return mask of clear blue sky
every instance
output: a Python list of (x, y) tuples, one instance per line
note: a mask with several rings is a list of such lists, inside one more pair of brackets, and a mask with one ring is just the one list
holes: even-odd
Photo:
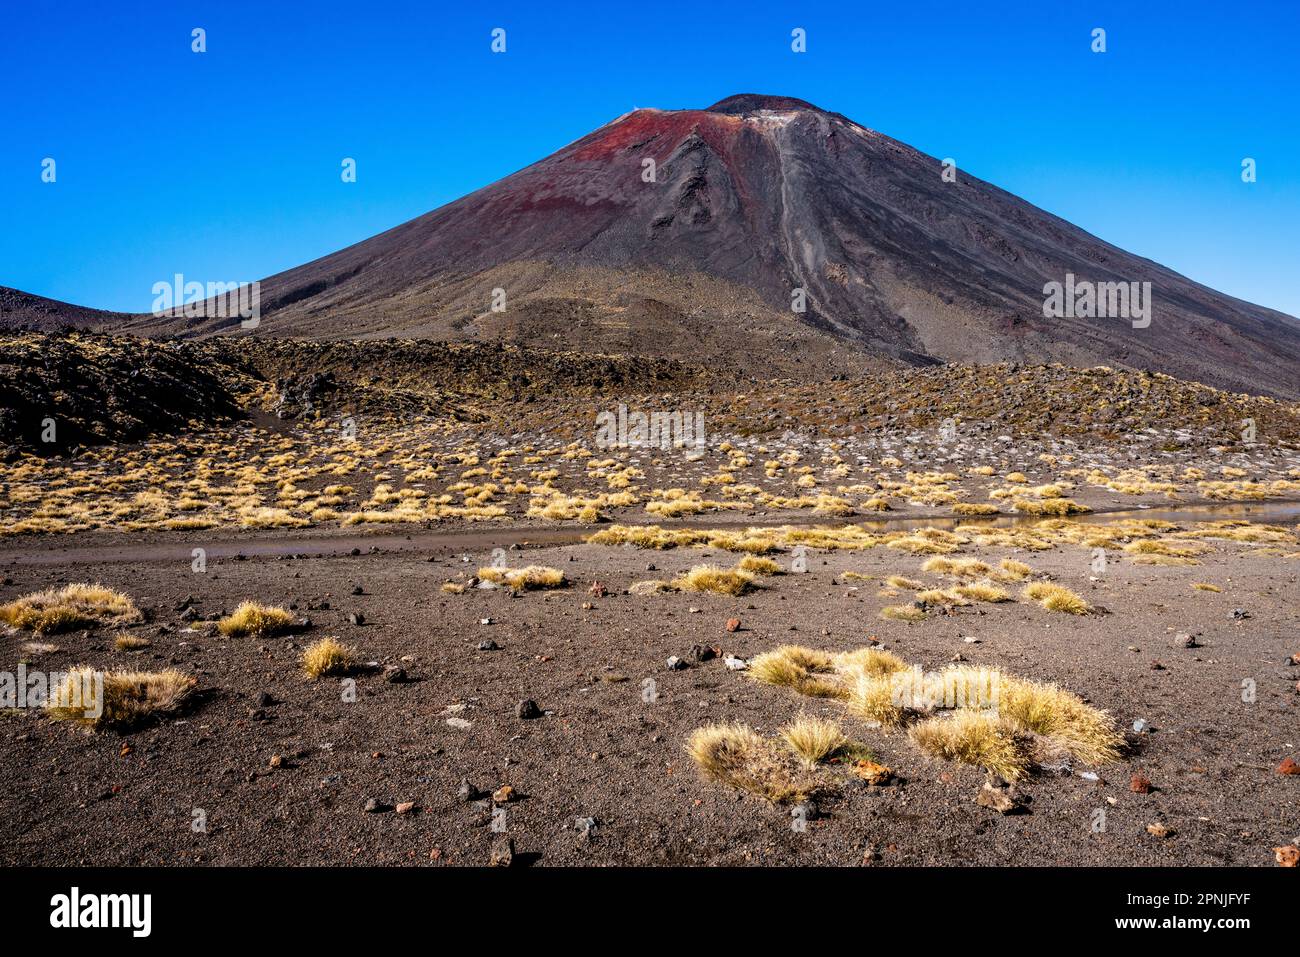
[[(70, 3), (6, 0), (0, 22), (0, 284), (97, 307), (144, 312), (152, 302), (151, 285), (180, 271), (192, 279), (249, 281), (342, 248), (528, 165), (634, 106), (702, 107), (735, 92), (796, 95), (943, 158), (1109, 240), (1231, 294), (1300, 316), (1300, 2), (1253, 2), (1025, 2), (673, 3), (320, 2), (296, 6), (271, 0)], [(1239, 163), (1246, 155), (1258, 160), (1258, 183), (1242, 184)], [(807, 29), (808, 53), (790, 53), (790, 30)], [(507, 54), (490, 53), (490, 30), (507, 29)], [(1106, 28), (1108, 53), (1089, 51), (1092, 28)], [(357, 159), (358, 183), (340, 182), (342, 158)], [(206, 28), (208, 53), (190, 52), (193, 27)], [(57, 160), (57, 183), (40, 182), (43, 158)]]

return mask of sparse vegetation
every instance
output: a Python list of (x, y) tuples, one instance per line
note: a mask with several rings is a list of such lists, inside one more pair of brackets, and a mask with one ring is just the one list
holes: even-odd
[(517, 569), (486, 567), (478, 569), (478, 577), (482, 580), (509, 587), (517, 591), (549, 589), (564, 587), (568, 583), (562, 571), (551, 567), (534, 565), (530, 565)]
[(0, 607), (0, 622), (41, 635), (60, 633), (82, 628), (126, 624), (139, 620), (140, 614), (129, 596), (97, 584), (78, 583), (30, 594)]
[(734, 569), (726, 569), (713, 565), (695, 566), (685, 574), (671, 581), (672, 587), (680, 591), (707, 592), (737, 596), (743, 594), (755, 587), (753, 576), (744, 570)]
[(1033, 582), (1022, 591), (1025, 598), (1037, 602), (1046, 609), (1076, 615), (1083, 615), (1090, 612), (1091, 608), (1085, 600), (1066, 587), (1047, 582)]
[(187, 700), (196, 684), (196, 679), (172, 669), (159, 672), (127, 671), (102, 673), (102, 683), (95, 670), (87, 666), (81, 666), (68, 671), (59, 687), (51, 689), (46, 712), (54, 720), (71, 720), (97, 728), (131, 729), (157, 717), (177, 712)]
[(302, 656), (302, 665), (304, 673), (312, 679), (328, 676), (344, 675), (355, 669), (357, 662), (356, 650), (332, 637), (325, 637), (313, 643), (306, 648)]
[(282, 608), (262, 605), (251, 601), (244, 601), (230, 615), (218, 621), (218, 631), (228, 637), (243, 637), (262, 638), (271, 637), (289, 630), (293, 624), (293, 616)]

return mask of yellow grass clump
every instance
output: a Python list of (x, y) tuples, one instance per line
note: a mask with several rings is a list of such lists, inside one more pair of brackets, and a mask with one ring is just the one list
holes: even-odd
[(1004, 675), (998, 684), (998, 714), (1020, 730), (1046, 738), (1051, 745), (1067, 752), (1085, 764), (1098, 765), (1113, 761), (1118, 757), (1123, 740), (1110, 717), (1105, 712), (1087, 705), (1078, 696), (1055, 685), (1036, 682)]
[(116, 637), (114, 643), (115, 649), (124, 651), (139, 650), (151, 646), (152, 643), (150, 639), (138, 636), (124, 634)]
[(1034, 582), (1027, 586), (1022, 593), (1024, 597), (1037, 602), (1046, 609), (1077, 615), (1084, 615), (1091, 611), (1091, 606), (1081, 597), (1066, 587), (1047, 582)]
[(101, 680), (90, 666), (80, 666), (67, 673), (59, 687), (51, 689), (46, 707), (47, 713), (53, 720), (72, 720), (98, 729), (108, 727), (124, 730), (137, 726), (152, 718), (176, 712), (183, 705), (197, 683), (196, 679), (172, 669), (156, 672), (105, 672)]
[(250, 601), (244, 601), (230, 615), (218, 621), (218, 631), (228, 637), (251, 637), (258, 638), (271, 637), (289, 630), (293, 623), (293, 616), (287, 611), (278, 607), (266, 606)]
[(781, 573), (781, 567), (777, 562), (771, 559), (759, 557), (755, 555), (745, 555), (737, 564), (738, 569), (755, 574), (768, 575), (774, 575)]
[(1018, 745), (1014, 729), (1010, 723), (990, 713), (971, 709), (957, 709), (950, 714), (932, 717), (917, 723), (909, 729), (909, 738), (923, 752), (945, 759), (978, 766), (1008, 781), (1017, 780), (1025, 771), (1028, 761), (1023, 749)]
[(967, 516), (981, 516), (998, 514), (999, 510), (997, 506), (988, 503), (955, 502), (952, 507), (953, 514)]
[(874, 674), (863, 669), (855, 674), (849, 686), (846, 705), (852, 713), (885, 729), (891, 729), (900, 726), (905, 716), (904, 709), (897, 703), (893, 687), (891, 674)]
[(686, 750), (705, 776), (776, 803), (801, 801), (817, 790), (817, 781), (808, 773), (803, 773), (773, 745), (744, 724), (713, 724), (696, 729), (688, 738)]
[(953, 590), (957, 595), (970, 600), (994, 603), (998, 603), (1011, 600), (1010, 594), (1000, 587), (988, 582), (980, 582), (956, 586)]
[(486, 567), (478, 569), (478, 577), (482, 580), (509, 587), (516, 591), (558, 588), (568, 584), (562, 571), (551, 567), (534, 565), (517, 569)]
[(935, 557), (924, 562), (921, 567), (922, 571), (932, 573), (949, 575), (959, 577), (979, 577), (989, 574), (991, 570), (987, 564), (977, 559), (967, 558), (960, 558), (954, 559)]
[(831, 655), (800, 646), (784, 645), (772, 651), (761, 654), (752, 659), (745, 674), (752, 680), (773, 685), (788, 687), (802, 694), (815, 697), (841, 697), (844, 693), (843, 688), (827, 675), (834, 670), (834, 659)]
[(1192, 589), (1215, 593), (1219, 593), (1223, 590), (1219, 586), (1208, 583), (1192, 583)]
[(731, 595), (735, 596), (743, 594), (755, 587), (753, 576), (747, 571), (736, 569), (724, 569), (714, 565), (693, 566), (685, 575), (680, 576), (672, 581), (672, 587), (682, 591), (705, 592)]
[(886, 582), (891, 588), (911, 590), (921, 590), (925, 588), (924, 583), (898, 575), (893, 575), (886, 578)]
[(1089, 507), (1065, 498), (1050, 498), (1041, 500), (1018, 499), (1013, 504), (1014, 509), (1023, 514), (1043, 516), (1064, 516), (1092, 511)]
[(778, 732), (788, 748), (810, 766), (829, 759), (847, 745), (849, 740), (837, 722), (804, 713), (800, 714)]
[(1019, 581), (1031, 576), (1035, 572), (1029, 565), (1012, 559), (1003, 559), (999, 564), (998, 577), (1011, 581)]
[(355, 669), (357, 658), (355, 650), (332, 637), (325, 637), (309, 645), (304, 651), (301, 662), (304, 672), (312, 679), (328, 676), (345, 674)]
[(883, 607), (878, 615), (883, 619), (912, 623), (924, 620), (927, 616), (926, 612), (913, 605), (896, 605)]
[(121, 625), (139, 620), (141, 615), (129, 596), (97, 584), (77, 583), (26, 595), (0, 607), (0, 622), (39, 634), (49, 634), (102, 625)]

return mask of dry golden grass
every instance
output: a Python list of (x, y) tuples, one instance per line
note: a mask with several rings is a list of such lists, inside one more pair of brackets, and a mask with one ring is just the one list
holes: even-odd
[(102, 625), (121, 625), (140, 620), (139, 611), (128, 596), (97, 584), (78, 583), (30, 594), (0, 607), (0, 622), (39, 634), (49, 634)]
[(905, 718), (905, 711), (896, 701), (890, 674), (873, 674), (864, 670), (856, 673), (849, 684), (846, 705), (852, 713), (887, 730), (900, 726)]
[(357, 658), (355, 650), (332, 637), (325, 637), (311, 644), (304, 650), (301, 661), (304, 673), (314, 679), (326, 676), (346, 674), (356, 668)]
[(998, 577), (1010, 581), (1020, 581), (1034, 574), (1034, 570), (1027, 564), (1011, 559), (1003, 559), (999, 564), (999, 570)]
[(831, 758), (848, 744), (849, 740), (837, 722), (802, 712), (778, 732), (788, 748), (810, 766)]
[(909, 728), (909, 738), (923, 752), (945, 759), (978, 766), (1009, 781), (1014, 781), (1023, 775), (1028, 764), (1028, 759), (1010, 723), (989, 713), (970, 709), (958, 709), (949, 714), (926, 719)]
[(852, 651), (839, 653), (833, 657), (833, 669), (841, 674), (854, 676), (861, 674), (880, 677), (907, 670), (908, 666), (900, 657), (886, 650), (875, 648), (860, 648)]
[(1023, 514), (1043, 516), (1064, 516), (1092, 511), (1089, 507), (1065, 498), (1050, 498), (1042, 500), (1016, 500), (1013, 504), (1014, 509)]
[(798, 693), (814, 697), (842, 697), (845, 689), (827, 675), (832, 672), (834, 659), (831, 655), (800, 646), (784, 645), (772, 651), (758, 655), (750, 661), (746, 676), (758, 682), (790, 688)]
[(172, 669), (156, 672), (107, 672), (102, 675), (102, 695), (98, 694), (94, 669), (83, 665), (68, 672), (59, 687), (51, 689), (46, 712), (54, 720), (72, 720), (97, 728), (111, 727), (123, 730), (138, 726), (150, 719), (178, 711), (189, 696), (197, 682), (194, 678)]
[(914, 605), (896, 605), (883, 607), (878, 616), (886, 620), (901, 621), (911, 623), (922, 621), (927, 617), (927, 613)]
[(1034, 582), (1027, 586), (1022, 593), (1025, 598), (1038, 602), (1041, 606), (1049, 610), (1078, 615), (1084, 615), (1091, 611), (1091, 606), (1081, 597), (1066, 587), (1046, 582)]
[(266, 606), (250, 601), (244, 601), (231, 614), (218, 622), (218, 631), (228, 637), (250, 637), (259, 638), (270, 637), (288, 630), (293, 625), (293, 616), (287, 611), (278, 607)]
[(489, 567), (480, 568), (477, 574), (480, 579), (509, 587), (516, 591), (558, 588), (568, 584), (562, 571), (551, 567), (534, 565), (517, 569)]
[(998, 684), (998, 713), (1018, 729), (1046, 738), (1051, 745), (1067, 752), (1084, 764), (1099, 765), (1114, 761), (1119, 755), (1123, 739), (1109, 715), (1084, 703), (1078, 696), (1055, 685), (1036, 682), (1004, 675)]
[(696, 729), (689, 737), (686, 746), (687, 752), (706, 776), (731, 786), (757, 795), (773, 803), (801, 801), (817, 790), (817, 780), (809, 773), (803, 772), (773, 746), (744, 724), (713, 724)]
[(755, 555), (744, 555), (737, 564), (737, 569), (755, 574), (768, 575), (774, 575), (781, 573), (781, 567), (777, 562), (771, 559), (759, 557)]
[(441, 586), (440, 590), (444, 593), (451, 594), (461, 594), (466, 590), (466, 583), (448, 582), (444, 582)]
[(916, 594), (916, 599), (931, 605), (938, 605), (959, 607), (971, 604), (970, 600), (957, 593), (955, 589), (951, 590), (937, 589), (927, 589)]
[(941, 574), (964, 578), (985, 576), (991, 572), (990, 567), (984, 562), (977, 559), (967, 558), (961, 558), (953, 559), (938, 557), (929, 559), (922, 564), (921, 570), (928, 573)]
[(900, 575), (893, 575), (886, 578), (886, 584), (895, 589), (917, 590), (921, 590), (925, 588), (925, 584), (919, 581), (913, 580)]
[(724, 569), (714, 565), (695, 566), (685, 574), (671, 581), (672, 587), (681, 591), (703, 592), (733, 595), (741, 595), (755, 587), (753, 576), (746, 571), (734, 569)]
[(967, 516), (980, 516), (998, 514), (999, 510), (997, 506), (989, 503), (955, 502), (952, 507), (953, 514)]
[(1222, 591), (1221, 587), (1208, 583), (1192, 583), (1192, 589), (1215, 593), (1221, 593)]
[(958, 595), (969, 600), (993, 603), (998, 603), (1012, 600), (1010, 594), (1000, 587), (988, 582), (980, 582), (956, 586), (952, 590)]
[(115, 638), (114, 645), (117, 650), (127, 651), (143, 649), (152, 645), (151, 639), (130, 635), (120, 635)]

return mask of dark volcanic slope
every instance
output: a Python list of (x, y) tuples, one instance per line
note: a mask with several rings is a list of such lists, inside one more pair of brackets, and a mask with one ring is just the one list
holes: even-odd
[[(1100, 240), (988, 184), (960, 172), (956, 183), (943, 183), (939, 161), (840, 116), (791, 98), (741, 95), (702, 110), (637, 109), (508, 178), (355, 246), (264, 281), (262, 334), (336, 337), (421, 336), (452, 339), (495, 338), (612, 351), (656, 350), (699, 358), (766, 349), (806, 355), (813, 365), (828, 353), (826, 336), (809, 337), (809, 327), (834, 332), (867, 349), (905, 358), (928, 356), (961, 361), (1061, 361), (1072, 365), (1117, 364), (1157, 370), (1231, 389), (1300, 396), (1300, 321), (1215, 292)], [(1155, 313), (1149, 329), (1135, 329), (1124, 319), (1043, 319), (1043, 285), (1067, 274), (1091, 281), (1151, 281)], [(233, 320), (191, 321), (137, 321), (135, 330), (204, 333), (239, 331)], [(793, 322), (789, 306), (794, 287), (809, 291), (805, 326)], [(489, 311), (494, 287), (507, 291), (506, 311)], [(647, 159), (658, 167), (654, 183), (641, 176)]]
[(6, 287), (0, 285), (0, 330), (54, 331), (66, 327), (85, 329), (102, 328), (121, 324), (131, 319), (130, 315), (79, 306)]

